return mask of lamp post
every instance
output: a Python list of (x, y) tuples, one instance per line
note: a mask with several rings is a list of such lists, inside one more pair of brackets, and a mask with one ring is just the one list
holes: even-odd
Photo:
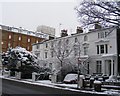
[(77, 80), (78, 80), (77, 84), (77, 88), (79, 88), (79, 84), (80, 76), (80, 67), (81, 61), (79, 56), (78, 58), (78, 76)]

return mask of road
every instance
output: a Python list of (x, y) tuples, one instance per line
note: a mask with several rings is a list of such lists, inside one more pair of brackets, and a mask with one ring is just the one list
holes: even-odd
[[(75, 96), (85, 96), (83, 95), (88, 96), (94, 96), (92, 95), (94, 94), (90, 94), (78, 92), (75, 91), (65, 90), (58, 88), (49, 87), (37, 85), (29, 84), (21, 82), (14, 81), (5, 79), (3, 79), (2, 82), (2, 93), (4, 94), (8, 94), (6, 95), (2, 95), (5, 96), (20, 96), (18, 95), (23, 96), (48, 96), (46, 95), (51, 96), (74, 96), (75, 93)], [(100, 95), (96, 94), (98, 95), (94, 95), (95, 96), (102, 96)]]

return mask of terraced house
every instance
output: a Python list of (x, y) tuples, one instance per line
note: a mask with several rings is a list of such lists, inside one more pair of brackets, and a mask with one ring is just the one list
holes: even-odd
[(29, 51), (33, 50), (32, 49), (32, 44), (35, 43), (43, 41), (41, 40), (47, 39), (54, 38), (54, 36), (51, 36), (45, 33), (39, 31), (38, 33), (37, 31), (35, 32), (24, 29), (20, 27), (21, 28), (12, 27), (4, 25), (0, 25), (1, 27), (0, 35), (1, 33), (0, 37), (1, 35), (0, 41), (1, 39), (2, 50), (0, 51), (5, 52), (7, 51), (9, 47), (16, 48), (14, 47), (19, 46), (25, 48)]
[[(81, 30), (75, 34), (68, 36), (67, 35), (62, 37), (56, 38), (52, 40), (48, 40), (40, 43), (33, 44), (32, 49), (33, 52), (38, 56), (41, 66), (48, 66), (52, 68), (52, 70), (54, 69), (59, 70), (60, 65), (59, 60), (59, 59), (63, 60), (63, 64), (69, 63), (72, 64), (80, 64), (80, 68), (82, 73), (84, 74), (103, 73), (101, 74), (112, 75), (116, 75), (120, 74), (120, 33), (120, 29), (116, 27), (112, 27), (110, 28), (102, 28), (89, 30), (89, 32), (84, 32)], [(55, 51), (56, 50), (58, 51)], [(64, 55), (61, 55), (62, 54)], [(64, 59), (61, 59), (62, 58)]]

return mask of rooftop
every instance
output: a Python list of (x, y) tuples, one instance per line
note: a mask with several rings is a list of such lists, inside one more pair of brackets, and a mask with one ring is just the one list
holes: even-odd
[(15, 28), (17, 27), (12, 27), (4, 25), (0, 25), (2, 27), (0, 29), (13, 32), (18, 33), (29, 35), (41, 38), (49, 39), (49, 35), (41, 32), (36, 32), (27, 30), (22, 28), (23, 27)]

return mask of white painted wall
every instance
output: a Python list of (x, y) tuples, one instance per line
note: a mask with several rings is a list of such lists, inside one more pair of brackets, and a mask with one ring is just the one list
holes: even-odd
[[(110, 28), (108, 29), (94, 30), (87, 33), (85, 33), (77, 34), (65, 37), (53, 39), (53, 40), (46, 41), (42, 43), (38, 43), (33, 45), (33, 50), (32, 48), (33, 53), (40, 52), (40, 56), (39, 59), (42, 60), (46, 61), (48, 65), (46, 66), (49, 66), (49, 63), (53, 63), (53, 68), (55, 67), (57, 70), (58, 64), (57, 66), (59, 59), (58, 61), (56, 57), (53, 57), (52, 59), (51, 54), (51, 42), (54, 42), (54, 44), (60, 40), (61, 40), (61, 43), (64, 43), (67, 38), (69, 41), (69, 46), (67, 47), (72, 48), (75, 43), (75, 38), (77, 37), (80, 44), (81, 53), (80, 56), (84, 56), (84, 49), (83, 47), (87, 44), (89, 48), (88, 51), (88, 56), (90, 57), (89, 61), (90, 67), (90, 74), (95, 73), (96, 71), (96, 61), (98, 60), (102, 60), (102, 57), (100, 57), (104, 54), (97, 54), (97, 50), (96, 46), (102, 44), (108, 44), (108, 54), (117, 54), (117, 50), (116, 35), (116, 29), (112, 30), (112, 28)], [(112, 32), (105, 38), (98, 38), (98, 33), (100, 33), (101, 32)], [(72, 51), (72, 52), (69, 57), (69, 58), (73, 58), (72, 62), (73, 61), (76, 64), (77, 63), (75, 59), (74, 58), (78, 58), (74, 56), (74, 51)], [(45, 58), (44, 56), (45, 52), (48, 52), (48, 58)], [(88, 38), (87, 42), (86, 40), (85, 42), (84, 39), (85, 34)], [(36, 46), (37, 45), (41, 46), (40, 47), (37, 51)], [(117, 65), (117, 59), (115, 59), (115, 65)], [(46, 42), (48, 45), (47, 49), (46, 47)], [(116, 67), (118, 66), (115, 66), (115, 69), (117, 69)], [(55, 47), (57, 46), (53, 46)]]

